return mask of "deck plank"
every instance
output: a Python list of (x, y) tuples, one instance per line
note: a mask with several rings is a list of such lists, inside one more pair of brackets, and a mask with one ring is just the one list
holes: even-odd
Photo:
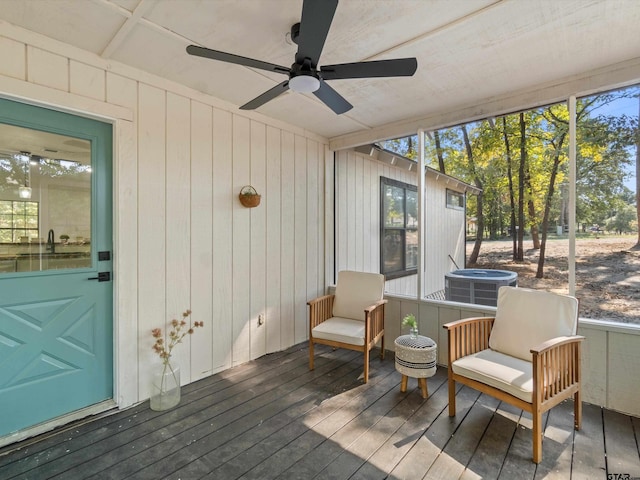
[(575, 433), (574, 444), (574, 452), (572, 468), (572, 480), (588, 480), (596, 478), (603, 478), (606, 470), (606, 461), (604, 451), (603, 423), (602, 408), (597, 406), (585, 403), (583, 406), (583, 417), (581, 429)]
[(573, 402), (566, 401), (544, 415), (543, 461), (538, 466), (532, 463), (531, 415), (464, 386), (457, 385), (457, 416), (448, 417), (447, 369), (439, 367), (436, 375), (428, 380), (430, 396), (423, 400), (417, 387), (401, 394), (399, 387), (400, 375), (395, 371), (392, 351), (384, 362), (372, 357), (370, 383), (362, 384), (363, 355), (351, 351), (318, 346), (315, 371), (308, 371), (308, 345), (302, 344), (228, 370), (183, 387), (181, 405), (167, 412), (151, 412), (148, 401), (123, 411), (86, 419), (33, 439), (0, 450), (0, 478), (5, 479), (183, 479), (350, 479), (354, 480), (413, 479), (576, 479), (606, 478), (608, 473), (640, 477), (639, 419), (585, 404), (582, 431), (573, 430)]
[(613, 411), (605, 410), (603, 414), (604, 422), (604, 442), (606, 450), (607, 468), (607, 473), (627, 475), (632, 478), (640, 476), (640, 459), (638, 453), (638, 448), (632, 422), (631, 417)]
[[(350, 479), (355, 480), (371, 480), (384, 479), (398, 464), (431, 424), (443, 411), (447, 406), (448, 401), (447, 378), (446, 369), (439, 368), (435, 376), (427, 380), (430, 395), (411, 416), (406, 419), (401, 427), (389, 437), (383, 445), (371, 455), (367, 462), (363, 463)], [(419, 392), (417, 388), (413, 397), (415, 400)]]

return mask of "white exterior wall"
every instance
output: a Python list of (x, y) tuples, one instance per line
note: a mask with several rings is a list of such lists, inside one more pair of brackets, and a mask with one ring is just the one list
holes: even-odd
[(466, 224), (465, 211), (461, 209), (446, 208), (446, 191), (448, 187), (444, 176), (440, 182), (431, 175), (427, 175), (425, 196), (426, 202), (425, 235), (425, 265), (426, 272), (424, 281), (423, 294), (427, 295), (445, 289), (444, 278), (445, 274), (458, 268), (465, 268), (465, 234)]
[[(380, 268), (380, 177), (382, 176), (414, 185), (418, 183), (417, 172), (412, 172), (404, 168), (394, 167), (357, 152), (347, 150), (336, 153), (336, 258), (337, 271), (347, 269), (378, 273)], [(424, 290), (425, 294), (444, 289), (444, 274), (456, 268), (449, 254), (460, 268), (464, 268), (465, 256), (465, 211), (446, 207), (446, 177), (439, 181), (429, 174), (426, 179), (425, 258), (426, 271)], [(417, 275), (387, 280), (384, 291), (389, 294), (415, 297), (417, 293)]]
[[(327, 147), (327, 140), (293, 126), (275, 122), (255, 112), (241, 113), (237, 108), (184, 87), (4, 23), (0, 43), (0, 96), (102, 119), (114, 125), (114, 283), (115, 401), (123, 407), (148, 398), (149, 373), (159, 362), (152, 350), (151, 330), (191, 307), (194, 321), (204, 321), (205, 326), (176, 349), (175, 356), (181, 367), (183, 384), (308, 339), (306, 302), (325, 291), (325, 169), (334, 163)], [(241, 206), (237, 195), (243, 185), (252, 184), (262, 196), (261, 206), (251, 210)], [(258, 326), (259, 314), (265, 314), (265, 325)]]
[[(406, 169), (392, 166), (377, 161), (368, 156), (350, 150), (336, 152), (335, 176), (336, 180), (335, 195), (335, 213), (336, 217), (335, 230), (335, 257), (336, 271), (351, 270), (380, 273), (380, 176), (386, 177), (417, 186), (417, 174)], [(385, 292), (390, 294), (415, 296), (417, 291), (417, 275), (385, 281)]]

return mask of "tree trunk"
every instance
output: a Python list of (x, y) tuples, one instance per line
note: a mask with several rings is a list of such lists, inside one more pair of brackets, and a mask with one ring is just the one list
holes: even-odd
[(524, 218), (524, 195), (525, 175), (526, 153), (526, 123), (524, 119), (524, 113), (521, 112), (519, 116), (520, 132), (521, 139), (520, 146), (520, 160), (518, 186), (518, 224), (519, 226), (517, 234), (517, 250), (516, 261), (524, 261), (524, 252), (523, 245), (525, 221)]
[(510, 235), (512, 239), (512, 255), (513, 261), (517, 259), (516, 227), (515, 206), (515, 201), (512, 166), (512, 159), (509, 140), (507, 130), (506, 117), (502, 116), (503, 126), (503, 133), (505, 146), (507, 165), (508, 184), (510, 205)]
[(536, 278), (543, 278), (544, 270), (544, 266), (548, 224), (553, 196), (554, 192), (555, 182), (560, 162), (561, 150), (567, 133), (563, 133), (556, 148), (554, 156), (554, 161), (549, 181), (549, 185), (545, 203), (542, 227), (542, 238), (539, 255), (538, 266), (536, 274)]
[(528, 199), (528, 214), (531, 224), (531, 233), (533, 245), (533, 249), (540, 249), (540, 243), (539, 232), (538, 227), (535, 221), (536, 216), (534, 203), (532, 199)]
[(438, 130), (435, 130), (433, 133), (435, 143), (437, 159), (438, 159), (438, 163), (440, 172), (445, 173), (445, 167), (442, 149), (441, 146), (440, 138)]
[(484, 232), (483, 198), (483, 193), (482, 191), (483, 185), (481, 180), (477, 173), (473, 153), (466, 128), (466, 124), (461, 127), (462, 131), (469, 164), (473, 173), (475, 186), (476, 185), (481, 191), (477, 198), (477, 228), (475, 241), (473, 249), (469, 259), (469, 263), (473, 264), (477, 263), (478, 258), (483, 238)]

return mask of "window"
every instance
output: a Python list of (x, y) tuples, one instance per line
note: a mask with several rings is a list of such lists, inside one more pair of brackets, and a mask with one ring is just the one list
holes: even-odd
[(447, 208), (451, 208), (456, 209), (463, 210), (465, 206), (465, 197), (463, 193), (462, 193), (447, 189), (446, 192), (446, 204)]
[(37, 202), (25, 201), (0, 200), (0, 243), (17, 243), (21, 241), (21, 237), (34, 238), (38, 238), (38, 224), (39, 210)]
[(417, 187), (412, 185), (387, 178), (381, 176), (381, 260), (380, 271), (387, 279), (416, 274), (418, 259), (418, 240)]

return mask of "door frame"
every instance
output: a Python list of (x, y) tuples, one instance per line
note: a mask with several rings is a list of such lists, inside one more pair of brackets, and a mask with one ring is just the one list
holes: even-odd
[[(112, 201), (113, 309), (113, 398), (1, 438), (0, 447), (46, 432), (73, 421), (112, 410), (125, 408), (138, 402), (138, 342), (125, 342), (126, 338), (138, 339), (137, 296), (130, 293), (137, 290), (137, 174), (125, 181), (120, 169), (137, 172), (137, 143), (133, 109), (111, 104), (19, 80), (0, 76), (0, 98), (70, 114), (111, 124), (112, 128)], [(131, 209), (132, 204), (136, 206), (133, 215), (119, 209), (126, 204)], [(136, 235), (136, 240), (132, 242), (132, 235)], [(124, 162), (128, 158), (128, 167)]]

